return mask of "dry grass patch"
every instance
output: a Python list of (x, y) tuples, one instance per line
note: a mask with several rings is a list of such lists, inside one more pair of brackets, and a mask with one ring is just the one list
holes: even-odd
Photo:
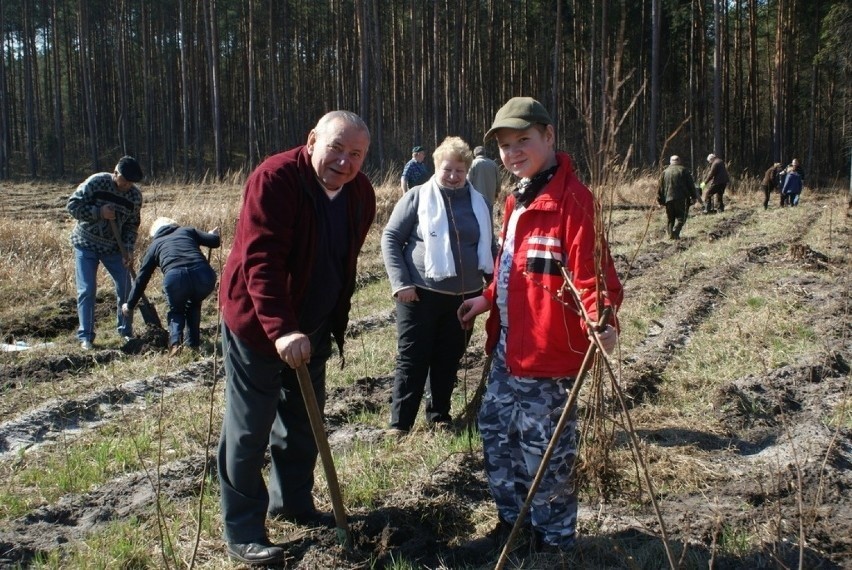
[(334, 356), (329, 360), (327, 367), (327, 382), (329, 387), (348, 386), (360, 378), (371, 377), (379, 377), (392, 374), (395, 367), (396, 349), (396, 329), (392, 326), (387, 326), (368, 331), (353, 339), (348, 339), (344, 348), (346, 361), (345, 367), (341, 370), (339, 364), (339, 359)]
[[(0, 310), (0, 321), (29, 307), (36, 303), (42, 303), (45, 297), (58, 297), (75, 294), (73, 257), (67, 234), (61, 226), (54, 222), (48, 221), (37, 222), (5, 219), (0, 226), (0, 272), (4, 277), (0, 282), (0, 297), (4, 301)], [(33, 290), (40, 291), (39, 295), (33, 296)]]
[[(702, 323), (685, 349), (675, 355), (666, 373), (669, 403), (678, 407), (698, 410), (705, 409), (716, 389), (737, 378), (752, 374), (760, 374), (786, 364), (795, 363), (802, 354), (812, 354), (820, 352), (820, 344), (809, 320), (810, 309), (787, 292), (778, 290), (771, 280), (778, 274), (770, 269), (755, 268), (747, 273), (730, 289), (725, 292), (725, 302), (717, 308), (718, 316), (712, 320)], [(763, 291), (759, 297), (753, 293)]]

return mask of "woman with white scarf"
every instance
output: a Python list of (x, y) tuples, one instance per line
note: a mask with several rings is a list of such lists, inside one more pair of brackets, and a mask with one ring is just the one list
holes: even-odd
[(382, 252), (396, 305), (398, 348), (391, 412), (390, 428), (404, 435), (413, 427), (423, 396), (427, 391), (425, 411), (427, 423), (438, 428), (451, 425), (450, 404), (460, 360), (465, 350), (469, 334), (461, 328), (456, 313), (463, 300), (479, 295), (483, 287), (483, 275), (493, 273), (493, 259), (491, 255), (492, 224), (484, 197), (470, 185), (466, 178), (473, 156), (469, 146), (460, 137), (447, 137), (433, 153), (435, 173), (427, 182), (410, 190), (397, 203), (382, 236)]

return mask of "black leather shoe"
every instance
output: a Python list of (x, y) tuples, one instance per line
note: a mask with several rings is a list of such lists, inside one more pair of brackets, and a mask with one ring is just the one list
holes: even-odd
[(284, 549), (273, 545), (267, 541), (243, 543), (228, 543), (227, 547), (227, 551), (230, 557), (243, 563), (250, 565), (266, 565), (278, 563), (283, 561), (285, 554)]

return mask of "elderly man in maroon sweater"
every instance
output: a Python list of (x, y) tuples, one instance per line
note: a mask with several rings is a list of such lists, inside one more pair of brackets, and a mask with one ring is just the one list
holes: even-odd
[[(294, 368), (306, 363), (321, 408), (325, 403), (325, 364), (332, 352), (332, 335), (341, 355), (355, 281), (357, 258), (375, 215), (375, 192), (368, 178), (360, 170), (370, 143), (370, 132), (361, 118), (349, 111), (334, 111), (323, 116), (308, 136), (307, 144), (270, 157), (255, 169), (246, 183), (233, 245), (222, 275), (220, 292), (224, 361), (227, 378), (226, 405), (218, 453), (218, 466), (225, 537), (230, 557), (251, 565), (275, 564), (284, 558), (284, 549), (269, 542), (265, 526), (267, 514), (302, 524), (318, 524), (325, 518), (316, 510), (312, 495), (314, 469), (318, 453)], [(264, 483), (262, 468), (267, 447), (271, 457), (269, 488)]]

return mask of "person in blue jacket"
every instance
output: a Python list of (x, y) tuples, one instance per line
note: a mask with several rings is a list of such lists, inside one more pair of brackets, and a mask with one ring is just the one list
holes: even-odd
[(788, 168), (783, 182), (781, 191), (782, 197), (782, 206), (788, 204), (791, 206), (797, 206), (799, 202), (799, 198), (802, 191), (803, 184), (801, 176), (792, 163)]
[(218, 227), (207, 233), (188, 226), (180, 226), (175, 220), (160, 216), (152, 224), (150, 234), (153, 239), (142, 260), (139, 272), (128, 297), (128, 301), (121, 307), (124, 313), (129, 314), (139, 302), (156, 267), (160, 267), (163, 273), (163, 290), (169, 307), (168, 324), (170, 355), (179, 354), (182, 344), (196, 351), (200, 344), (201, 303), (215, 290), (217, 276), (200, 247), (218, 248), (221, 243)]

